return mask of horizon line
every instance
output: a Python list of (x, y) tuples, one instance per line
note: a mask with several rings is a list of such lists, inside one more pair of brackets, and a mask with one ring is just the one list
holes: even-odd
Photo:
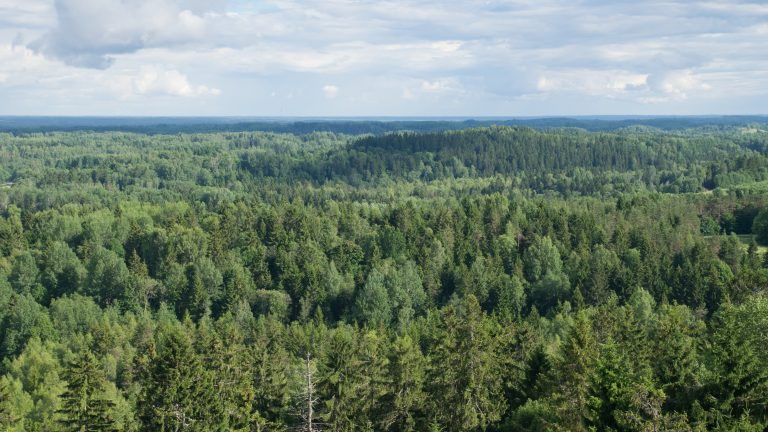
[(0, 114), (0, 119), (138, 119), (212, 119), (253, 120), (374, 120), (382, 119), (390, 120), (425, 120), (429, 121), (440, 120), (520, 120), (543, 119), (645, 119), (682, 118), (727, 118), (750, 117), (768, 117), (768, 113), (744, 114), (718, 114), (713, 114), (581, 114), (577, 115), (559, 114), (513, 116), (491, 115), (454, 115), (446, 116), (436, 115), (414, 116), (383, 115), (359, 116), (340, 116), (300, 115), (296, 116), (286, 115), (88, 115), (68, 115)]

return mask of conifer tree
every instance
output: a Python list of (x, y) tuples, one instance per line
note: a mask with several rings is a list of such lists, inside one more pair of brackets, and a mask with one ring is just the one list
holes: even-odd
[(255, 415), (260, 419), (259, 423), (269, 430), (270, 427), (278, 428), (284, 424), (287, 416), (287, 406), (290, 399), (289, 374), (291, 358), (288, 352), (281, 346), (269, 346), (258, 342), (250, 351), (254, 362), (253, 367), (253, 377), (254, 397), (253, 408)]
[(318, 387), (318, 395), (322, 403), (318, 416), (324, 424), (324, 430), (336, 432), (351, 432), (359, 429), (362, 425), (357, 422), (361, 414), (361, 408), (365, 406), (364, 396), (361, 377), (363, 365), (360, 358), (355, 330), (349, 326), (340, 326), (329, 334), (329, 341), (318, 366), (321, 374)]
[(148, 369), (144, 375), (142, 391), (137, 402), (137, 411), (144, 431), (173, 431), (178, 430), (201, 431), (213, 430), (221, 424), (221, 409), (214, 397), (213, 384), (210, 373), (203, 368), (198, 357), (193, 350), (190, 340), (183, 332), (183, 327), (168, 329), (158, 348), (157, 355), (149, 362)]
[(116, 430), (115, 423), (111, 413), (114, 408), (114, 402), (103, 397), (104, 387), (106, 380), (97, 360), (90, 351), (83, 351), (68, 365), (64, 372), (63, 377), (66, 382), (66, 389), (60, 397), (62, 405), (58, 412), (61, 417), (59, 421), (64, 431), (83, 432), (93, 432), (112, 431)]
[(724, 427), (730, 422), (744, 416), (748, 419), (765, 422), (768, 418), (768, 354), (765, 349), (766, 343), (765, 336), (768, 332), (768, 300), (762, 296), (750, 299), (742, 305), (726, 305), (716, 313), (712, 321), (713, 330), (708, 342), (710, 366), (716, 372), (711, 383), (706, 388), (708, 394), (703, 401), (704, 406), (709, 408), (715, 427)]
[(372, 427), (380, 422), (383, 413), (381, 409), (383, 405), (382, 400), (389, 390), (392, 377), (388, 374), (389, 360), (387, 354), (390, 350), (388, 338), (383, 336), (374, 330), (368, 330), (359, 336), (359, 360), (361, 364), (359, 376), (360, 400), (357, 424)]
[(389, 358), (388, 372), (391, 380), (387, 393), (381, 398), (382, 412), (379, 422), (381, 430), (403, 431), (407, 432), (419, 430), (424, 425), (419, 421), (426, 403), (427, 395), (424, 389), (426, 374), (426, 362), (420, 348), (408, 335), (395, 338)]
[(501, 365), (498, 349), (498, 342), (493, 335), (488, 318), (484, 315), (476, 298), (471, 295), (448, 307), (443, 313), (440, 338), (432, 353), (429, 378), (433, 400), (431, 408), (441, 418), (437, 419), (450, 431), (468, 431), (483, 430), (500, 419), (504, 410)]
[[(206, 346), (202, 350), (201, 356), (212, 375), (214, 384), (215, 400), (222, 406), (223, 412), (222, 427), (232, 431), (249, 431), (254, 418), (253, 413), (254, 396), (253, 379), (253, 360), (242, 339), (242, 335), (234, 325), (229, 315), (217, 323), (220, 327), (208, 339)], [(203, 325), (209, 325), (206, 317), (200, 323), (198, 333)], [(198, 337), (198, 341), (203, 338)]]
[(567, 430), (578, 431), (586, 430), (585, 421), (589, 416), (588, 409), (588, 384), (597, 360), (597, 345), (587, 312), (583, 311), (578, 313), (573, 327), (563, 346), (560, 360), (553, 369), (555, 386), (556, 388), (554, 398), (559, 407), (559, 415), (562, 421), (562, 427)]

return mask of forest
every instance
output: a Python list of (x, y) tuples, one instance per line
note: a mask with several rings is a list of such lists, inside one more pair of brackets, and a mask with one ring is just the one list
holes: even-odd
[(768, 124), (756, 120), (688, 123), (665, 119), (646, 122), (582, 120), (564, 124), (421, 123), (297, 124), (258, 129), (220, 125), (170, 131), (162, 127), (2, 129), (0, 144), (0, 429), (10, 431), (445, 431), (765, 431), (768, 427)]

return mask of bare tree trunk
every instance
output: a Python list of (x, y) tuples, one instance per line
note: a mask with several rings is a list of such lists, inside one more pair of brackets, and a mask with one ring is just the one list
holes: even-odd
[(316, 401), (314, 394), (315, 392), (313, 379), (312, 360), (309, 353), (307, 353), (305, 359), (305, 384), (306, 386), (305, 391), (306, 403), (305, 424), (303, 430), (306, 432), (318, 432), (314, 424), (314, 405)]
[(308, 411), (307, 428), (308, 432), (313, 432), (313, 396), (314, 390), (313, 386), (311, 368), (311, 364), (309, 354), (307, 354), (306, 359), (306, 369), (307, 391), (308, 395), (307, 402), (307, 413)]

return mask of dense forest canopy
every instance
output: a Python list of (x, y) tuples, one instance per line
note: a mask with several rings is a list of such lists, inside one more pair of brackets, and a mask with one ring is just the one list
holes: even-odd
[(708, 430), (763, 431), (768, 427), (768, 138), (765, 124), (751, 118), (740, 122), (707, 120), (675, 128), (674, 118), (589, 128), (544, 125), (472, 123), (457, 128), (425, 122), (414, 128), (399, 122), (284, 124), (262, 132), (219, 125), (171, 131), (134, 124), (120, 131), (6, 129), (0, 139), (0, 428), (11, 431), (268, 431), (311, 430), (328, 431)]

